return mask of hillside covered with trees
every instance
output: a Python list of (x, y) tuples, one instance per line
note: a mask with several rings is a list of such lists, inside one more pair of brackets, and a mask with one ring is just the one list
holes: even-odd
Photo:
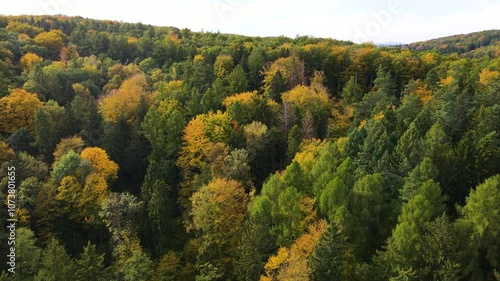
[(16, 201), (16, 274), (7, 271), (8, 231), (6, 225), (0, 229), (1, 280), (191, 280), (195, 281), (216, 280), (500, 280), (500, 61), (499, 30), (397, 47), (386, 47), (310, 37), (250, 37), (64, 16), (20, 17), (0, 17), (0, 179), (5, 206), (1, 208), (0, 219), (7, 224), (8, 167), (15, 167)]

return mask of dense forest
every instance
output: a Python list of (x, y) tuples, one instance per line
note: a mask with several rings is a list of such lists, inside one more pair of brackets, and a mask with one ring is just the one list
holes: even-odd
[[(0, 16), (0, 178), (4, 205), (1, 210), (0, 280), (137, 280), (262, 280), (500, 280), (500, 31), (488, 31), (393, 47), (387, 47), (310, 37), (251, 37), (156, 26), (61, 16)], [(16, 217), (15, 274), (9, 271), (8, 218)], [(10, 183), (15, 182), (15, 214), (7, 208)], [(16, 179), (8, 176), (13, 167)]]

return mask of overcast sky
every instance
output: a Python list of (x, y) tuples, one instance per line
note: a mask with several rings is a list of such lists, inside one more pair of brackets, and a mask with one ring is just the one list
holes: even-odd
[(357, 42), (372, 41), (376, 43), (395, 42), (408, 43), (446, 36), (490, 29), (500, 29), (500, 0), (369, 0), (181, 0), (157, 1), (149, 0), (133, 1), (79, 0), (0, 0), (0, 14), (9, 15), (32, 14), (60, 14), (100, 19), (107, 19), (128, 22), (141, 22), (147, 24), (188, 28), (194, 31), (209, 31), (258, 36), (277, 36), (282, 35), (293, 37), (297, 35), (311, 35), (317, 37), (326, 37)]

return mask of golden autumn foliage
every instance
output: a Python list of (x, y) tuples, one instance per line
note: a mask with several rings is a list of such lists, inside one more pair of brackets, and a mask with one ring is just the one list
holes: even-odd
[(198, 115), (188, 123), (184, 130), (183, 140), (183, 144), (177, 164), (181, 169), (187, 170), (200, 169), (207, 163), (208, 157), (216, 147), (216, 143), (228, 143), (232, 130), (231, 120), (227, 113), (217, 112), (211, 112), (207, 114)]
[(137, 44), (138, 39), (135, 37), (128, 37), (127, 39), (127, 43), (131, 45), (133, 45)]
[(239, 238), (238, 234), (241, 229), (245, 214), (248, 201), (248, 196), (240, 183), (234, 180), (230, 180), (221, 178), (213, 179), (208, 185), (203, 186), (200, 190), (193, 194), (191, 199), (192, 203), (192, 208), (193, 228), (197, 230), (201, 230), (206, 241), (215, 244), (217, 248), (223, 248), (228, 245), (230, 249), (235, 249)]
[(63, 32), (59, 30), (51, 30), (48, 32), (43, 32), (37, 35), (34, 39), (37, 44), (45, 47), (51, 51), (56, 52), (58, 53), (62, 48), (65, 45), (64, 40), (65, 36)]
[(27, 35), (31, 37), (32, 38), (36, 36), (38, 34), (44, 31), (44, 29), (42, 28), (33, 26), (28, 24), (29, 23), (25, 23), (14, 21), (10, 21), (6, 27), (4, 28), (9, 31)]
[(14, 151), (8, 146), (8, 144), (0, 140), (0, 164), (4, 162), (5, 162), (9, 161), (13, 159), (15, 155)]
[(108, 188), (110, 183), (117, 178), (118, 171), (119, 167), (116, 163), (110, 160), (105, 150), (97, 147), (92, 147), (82, 150), (81, 155), (82, 159), (90, 161), (92, 164), (93, 170), (91, 174), (87, 176), (83, 190), (81, 190), (81, 196), (78, 202), (78, 207), (86, 222), (91, 222), (95, 220), (95, 215), (98, 211), (100, 203), (104, 202), (109, 192)]
[(115, 239), (119, 242), (115, 249), (115, 253), (117, 257), (117, 265), (120, 269), (125, 262), (137, 252), (142, 253), (142, 248), (140, 244), (140, 240), (135, 233), (128, 230), (124, 230), (119, 233)]
[(178, 34), (173, 30), (169, 30), (168, 32), (168, 36), (164, 38), (167, 39), (168, 37), (168, 40), (172, 42), (176, 45), (179, 45), (182, 41), (182, 39), (180, 39)]
[(202, 62), (204, 61), (204, 57), (200, 54), (198, 54), (194, 56), (193, 60), (195, 63), (198, 62)]
[(78, 136), (72, 136), (74, 137), (65, 138), (60, 141), (57, 145), (55, 150), (53, 154), (54, 158), (54, 163), (58, 161), (61, 157), (71, 150), (75, 151), (78, 155), (80, 153), (83, 148), (84, 144), (84, 142), (82, 138)]
[(79, 203), (83, 206), (87, 203), (91, 204), (97, 200), (97, 202), (103, 202), (108, 194), (108, 183), (105, 178), (100, 175), (96, 173), (92, 173), (87, 177), (83, 191), (82, 203)]
[(195, 183), (198, 175), (205, 167), (213, 176), (222, 174), (222, 170), (224, 159), (229, 152), (228, 146), (226, 145), (232, 132), (232, 125), (229, 116), (225, 113), (219, 112), (199, 115), (192, 119), (184, 129), (183, 144), (176, 165), (183, 171), (184, 179), (184, 187), (181, 191), (181, 197), (188, 199), (192, 194), (193, 183)]
[(344, 145), (346, 144), (349, 139), (348, 137), (342, 137), (337, 140), (337, 147), (340, 152), (343, 153), (344, 149)]
[(107, 181), (110, 181), (116, 179), (119, 168), (117, 164), (113, 161), (109, 159), (106, 151), (101, 148), (97, 147), (90, 147), (84, 149), (81, 153), (82, 160), (83, 159), (89, 160), (92, 164), (95, 172), (96, 173)]
[(284, 80), (288, 80), (290, 77), (290, 70), (292, 63), (292, 58), (288, 57), (286, 58), (280, 58), (275, 61), (264, 71), (263, 70), (264, 79), (263, 81), (265, 85), (271, 84), (272, 80), (277, 73), (279, 71), (284, 79)]
[(280, 248), (275, 256), (270, 257), (264, 267), (265, 271), (265, 276), (261, 276), (260, 281), (279, 281), (284, 280), (305, 281), (309, 280), (310, 272), (311, 270), (308, 264), (308, 258), (312, 253), (321, 236), (327, 230), (327, 221), (322, 220), (313, 224), (309, 228), (309, 232), (298, 238), (290, 248)]
[(23, 70), (24, 71), (31, 71), (35, 65), (36, 65), (44, 61), (45, 60), (41, 57), (33, 53), (29, 52), (27, 53), (21, 57), (20, 62), (21, 67)]
[(359, 129), (357, 130), (360, 130), (366, 125), (367, 121), (367, 119), (366, 121), (365, 119), (361, 121), (357, 128)]
[(500, 76), (500, 72), (498, 71), (492, 70), (494, 71), (487, 69), (483, 69), (480, 74), (479, 77), (480, 77), (479, 82), (480, 84), (484, 86), (488, 86), (489, 84), (499, 80)]
[(304, 173), (309, 173), (315, 162), (317, 156), (326, 143), (327, 142), (316, 139), (311, 139), (309, 140), (305, 140), (301, 145), (299, 150), (296, 154), (292, 161), (292, 163), (296, 161), (301, 167)]
[[(118, 166), (115, 162), (109, 160), (107, 153), (102, 149), (97, 147), (83, 149), (80, 156), (83, 161), (80, 164), (81, 167), (85, 163), (90, 163), (93, 167), (87, 171), (80, 171), (73, 175), (64, 176), (57, 188), (58, 191), (55, 199), (61, 202), (63, 210), (71, 214), (74, 219), (81, 220), (86, 223), (91, 223), (97, 220), (100, 208), (100, 204), (106, 199), (109, 192), (108, 187), (110, 182), (117, 178)], [(73, 146), (80, 147), (79, 139), (75, 137), (65, 141), (69, 146)], [(61, 148), (61, 154), (63, 149)]]
[(246, 92), (227, 97), (224, 99), (222, 104), (227, 108), (228, 108), (233, 104), (236, 102), (240, 102), (243, 105), (249, 105), (253, 103), (254, 99), (258, 98), (257, 91), (252, 91), (254, 92)]
[(134, 76), (138, 74), (143, 74), (138, 65), (134, 64), (129, 64), (125, 66), (125, 65), (119, 63), (112, 66), (108, 69), (108, 76), (109, 78), (113, 78), (115, 76), (119, 76), (124, 79), (126, 79)]
[(231, 72), (234, 67), (234, 65), (233, 58), (229, 55), (219, 55), (214, 63), (214, 71), (216, 75), (220, 78), (224, 78), (225, 77)]
[(227, 143), (231, 135), (233, 129), (230, 116), (225, 112), (218, 111), (216, 112), (210, 112), (206, 114), (201, 115), (202, 120), (203, 119), (205, 131), (205, 135), (214, 143), (220, 142), (223, 143)]
[(426, 65), (430, 65), (434, 64), (436, 59), (436, 55), (432, 53), (425, 53), (421, 58), (422, 63)]
[(282, 95), (283, 102), (292, 104), (299, 107), (303, 108), (305, 110), (315, 108), (322, 108), (320, 107), (329, 108), (330, 104), (328, 93), (325, 91), (316, 91), (309, 87), (303, 85), (299, 85), (287, 92)]
[(345, 135), (349, 128), (351, 127), (354, 116), (354, 106), (350, 105), (344, 105), (340, 102), (334, 102), (331, 112), (330, 125), (330, 135), (333, 137), (339, 137)]
[(158, 262), (153, 279), (156, 280), (161, 280), (164, 276), (168, 275), (175, 276), (177, 273), (178, 275), (182, 265), (182, 263), (181, 259), (174, 251), (170, 251), (161, 257), (161, 258)]
[(260, 122), (256, 121), (255, 121), (250, 124), (244, 126), (243, 129), (243, 133), (247, 142), (257, 142), (263, 139), (266, 135), (268, 131), (268, 127)]
[(123, 83), (118, 90), (114, 90), (99, 101), (99, 111), (102, 115), (105, 121), (116, 123), (122, 116), (130, 124), (135, 123), (137, 108), (142, 97), (144, 98), (149, 102), (152, 98), (150, 95), (146, 94), (144, 88), (146, 84), (146, 77), (142, 74), (137, 74), (126, 80)]
[(451, 76), (448, 77), (441, 80), (441, 84), (442, 86), (446, 86), (452, 84), (454, 82), (454, 78)]
[(31, 217), (28, 210), (24, 208), (19, 208), (15, 210), (15, 217), (20, 225), (29, 225), (30, 223), (30, 219)]
[(157, 90), (154, 95), (155, 102), (158, 103), (166, 99), (175, 99), (175, 93), (183, 88), (184, 84), (184, 81), (180, 80), (174, 80), (172, 81), (166, 82), (162, 82), (158, 83)]
[(18, 41), (20, 41), (24, 43), (26, 43), (30, 41), (31, 40), (33, 40), (26, 34), (19, 34), (18, 39)]
[(381, 111), (378, 113), (373, 117), (375, 121), (379, 121), (384, 119), (385, 116), (384, 111)]
[(36, 94), (29, 93), (23, 89), (15, 89), (7, 96), (0, 99), (0, 121), (0, 132), (7, 133), (12, 133), (19, 129), (23, 128), (27, 129), (32, 132), (34, 128), (33, 124), (36, 110), (42, 107), (43, 103), (38, 98)]
[(188, 123), (184, 130), (182, 150), (178, 159), (177, 164), (180, 168), (186, 170), (194, 168), (201, 168), (205, 162), (206, 154), (206, 150), (210, 145), (211, 143), (209, 139), (205, 134), (205, 126), (201, 115), (198, 115)]
[(82, 197), (83, 186), (75, 176), (65, 176), (61, 181), (58, 187), (58, 192), (55, 198), (56, 200), (67, 203), (62, 206), (64, 211), (71, 212), (71, 208), (78, 208), (78, 205), (80, 205), (80, 201)]

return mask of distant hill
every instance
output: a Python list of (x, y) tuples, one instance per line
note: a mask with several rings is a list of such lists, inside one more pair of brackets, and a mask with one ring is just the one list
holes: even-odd
[(382, 47), (393, 46), (398, 46), (405, 45), (404, 43), (398, 42), (382, 42), (380, 43), (376, 43), (376, 46)]
[(445, 54), (457, 53), (461, 56), (474, 57), (478, 57), (486, 55), (492, 57), (497, 57), (500, 44), (500, 30), (486, 30), (488, 31), (474, 32), (474, 33), (455, 35), (420, 42), (412, 43), (405, 46), (410, 49), (418, 51), (433, 50), (437, 51), (438, 53)]

